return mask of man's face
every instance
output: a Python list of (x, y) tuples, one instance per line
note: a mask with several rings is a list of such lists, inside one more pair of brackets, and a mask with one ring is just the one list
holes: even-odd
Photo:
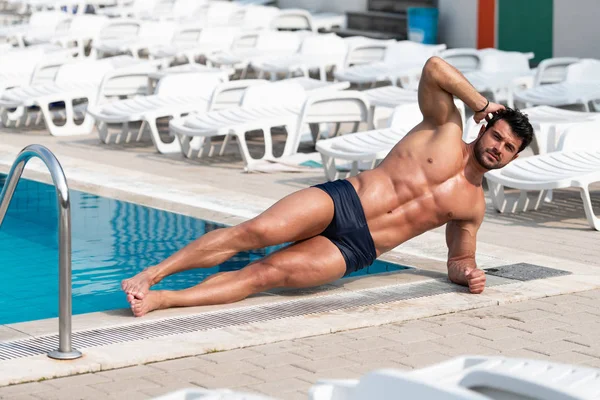
[(518, 151), (522, 143), (522, 139), (515, 135), (509, 125), (503, 120), (497, 120), (494, 125), (487, 130), (483, 127), (475, 144), (474, 151), (476, 159), (481, 166), (489, 170), (502, 168), (511, 161), (518, 157)]

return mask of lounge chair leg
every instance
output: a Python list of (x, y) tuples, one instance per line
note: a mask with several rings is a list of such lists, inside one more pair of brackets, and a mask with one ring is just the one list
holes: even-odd
[(494, 208), (501, 213), (513, 213), (521, 211), (537, 210), (543, 202), (546, 195), (546, 191), (539, 191), (537, 197), (534, 199), (529, 198), (527, 191), (520, 191), (519, 195), (506, 195), (504, 191), (504, 186), (488, 179), (487, 181), (490, 195)]
[(99, 136), (99, 138), (102, 143), (109, 144), (110, 142), (110, 137), (112, 136), (109, 132), (107, 123), (100, 120), (97, 124), (97, 128)]
[(182, 151), (179, 141), (174, 138), (173, 142), (167, 143), (162, 140), (159, 133), (157, 125), (157, 117), (148, 115), (146, 120), (144, 120), (150, 131), (151, 138), (158, 152), (164, 154), (178, 153)]
[(325, 176), (328, 181), (332, 181), (336, 179), (337, 179), (337, 171), (335, 161), (336, 160), (332, 157), (327, 156), (321, 153), (322, 164), (324, 168)]
[(600, 219), (595, 215), (592, 204), (588, 186), (580, 188), (580, 195), (582, 199), (585, 213), (588, 222), (591, 228), (596, 230), (600, 230)]
[(227, 145), (231, 137), (231, 135), (225, 135), (224, 139), (219, 152), (219, 156), (223, 156)]

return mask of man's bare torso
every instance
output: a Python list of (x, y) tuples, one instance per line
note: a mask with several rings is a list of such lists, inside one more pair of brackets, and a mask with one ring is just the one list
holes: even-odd
[(461, 138), (460, 118), (457, 113), (457, 120), (437, 128), (424, 122), (418, 125), (403, 139), (399, 142), (377, 168), (362, 173), (349, 179), (355, 188), (361, 200), (378, 255), (428, 230), (441, 226), (451, 220), (473, 220), (486, 211), (482, 186), (470, 182), (465, 178), (464, 170), (468, 157), (467, 147)]

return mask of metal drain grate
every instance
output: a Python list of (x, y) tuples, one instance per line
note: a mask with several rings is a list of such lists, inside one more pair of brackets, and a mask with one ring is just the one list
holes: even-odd
[[(230, 310), (209, 312), (193, 316), (175, 317), (162, 320), (94, 330), (74, 332), (72, 337), (73, 347), (80, 349), (106, 345), (220, 328), (324, 312), (392, 302), (459, 291), (468, 289), (448, 283), (446, 280), (434, 280), (418, 284), (400, 285), (327, 295), (305, 299), (291, 300), (267, 305), (253, 306)], [(44, 354), (56, 348), (58, 341), (58, 335), (49, 335), (0, 343), (0, 360), (6, 360)], [(498, 279), (494, 285), (510, 283), (510, 280)]]
[(571, 272), (527, 263), (518, 263), (516, 264), (512, 264), (486, 269), (486, 274), (521, 281), (527, 281), (571, 274)]

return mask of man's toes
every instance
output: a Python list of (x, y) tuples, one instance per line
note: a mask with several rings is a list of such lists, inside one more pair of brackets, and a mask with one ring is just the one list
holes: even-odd
[(132, 293), (135, 299), (142, 300), (144, 299), (145, 295), (142, 291), (137, 291)]
[(131, 304), (135, 298), (132, 294), (128, 294), (127, 297), (127, 301)]

